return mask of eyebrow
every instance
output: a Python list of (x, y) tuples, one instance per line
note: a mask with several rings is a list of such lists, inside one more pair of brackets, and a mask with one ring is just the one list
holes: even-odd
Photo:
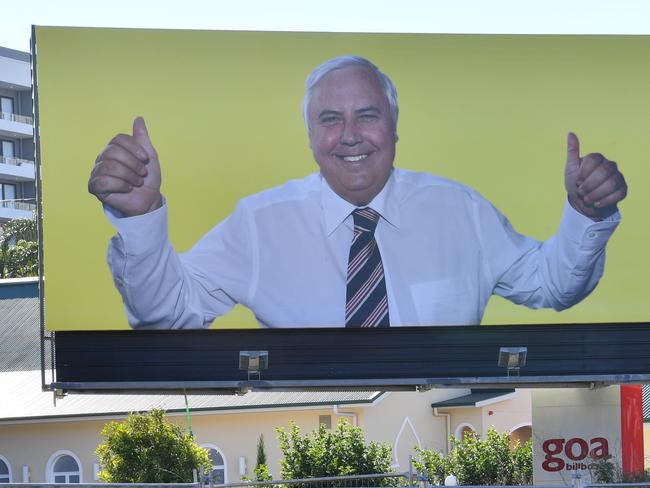
[(327, 116), (338, 116), (342, 115), (342, 113), (338, 111), (325, 109), (318, 114), (318, 118), (320, 119)]
[[(375, 113), (382, 114), (381, 110), (375, 106), (372, 105), (355, 110), (355, 114), (359, 115), (367, 113)], [(323, 117), (330, 116), (338, 116), (342, 115), (342, 112), (334, 110), (326, 109), (317, 114), (319, 119)]]
[(360, 114), (362, 114), (370, 112), (381, 114), (381, 110), (377, 107), (373, 106), (369, 106), (356, 110), (355, 113)]

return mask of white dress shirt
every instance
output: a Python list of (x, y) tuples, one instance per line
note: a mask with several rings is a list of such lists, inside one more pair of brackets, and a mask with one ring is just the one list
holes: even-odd
[[(166, 206), (143, 216), (120, 218), (107, 207), (107, 214), (118, 232), (109, 245), (108, 260), (117, 287), (123, 298), (130, 323), (133, 328), (205, 328), (239, 302), (252, 310), (263, 327), (342, 327), (345, 323), (347, 263), (353, 232), (353, 205), (336, 195), (319, 173), (242, 199), (232, 214), (203, 237), (189, 252), (177, 255), (168, 239)], [(566, 204), (558, 234), (543, 243), (517, 233), (505, 217), (477, 192), (461, 184), (427, 174), (395, 169), (383, 189), (368, 206), (382, 215), (375, 232), (385, 271), (391, 325), (479, 325), (490, 296), (494, 293), (531, 308), (548, 307), (560, 310), (579, 302), (592, 291), (603, 273), (605, 244), (618, 223), (618, 214), (604, 222), (594, 222)]]

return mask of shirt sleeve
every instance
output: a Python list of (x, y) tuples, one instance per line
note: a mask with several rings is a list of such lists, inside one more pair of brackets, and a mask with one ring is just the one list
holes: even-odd
[(514, 302), (532, 308), (549, 307), (559, 311), (568, 308), (584, 299), (596, 286), (603, 274), (605, 259), (605, 245), (620, 221), (618, 212), (604, 221), (595, 222), (579, 213), (566, 201), (558, 233), (546, 241), (541, 242), (518, 234), (506, 219), (494, 209), (484, 210), (492, 214), (486, 220), (496, 226), (500, 235), (495, 236), (493, 231), (486, 229), (489, 240), (484, 241), (487, 266), (494, 279), (494, 293)]
[(249, 293), (252, 273), (251, 246), (249, 235), (250, 224), (246, 220), (245, 211), (239, 207), (233, 214), (214, 228), (188, 252), (183, 254), (176, 253), (168, 238), (167, 204), (157, 210), (140, 216), (122, 218), (109, 208), (105, 209), (107, 217), (118, 232), (109, 243), (108, 262), (116, 287), (122, 296), (129, 323), (135, 329), (162, 329), (207, 328), (215, 318), (226, 313), (237, 303), (245, 301)]

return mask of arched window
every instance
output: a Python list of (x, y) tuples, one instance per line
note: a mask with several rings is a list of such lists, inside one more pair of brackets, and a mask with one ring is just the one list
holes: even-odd
[(532, 436), (532, 426), (524, 424), (524, 425), (515, 426), (510, 434), (510, 447), (513, 448), (516, 442), (519, 441), (521, 445), (525, 444)]
[(0, 455), (0, 483), (11, 483), (11, 472), (10, 465), (7, 459)]
[(48, 482), (59, 483), (80, 483), (82, 478), (81, 465), (77, 457), (71, 451), (59, 451), (51, 456), (47, 464), (46, 473), (46, 478)]
[(474, 428), (471, 424), (467, 423), (463, 423), (457, 426), (454, 437), (464, 443), (468, 435), (475, 432)]
[(227, 469), (225, 457), (222, 452), (217, 446), (210, 444), (206, 444), (201, 447), (207, 448), (211, 464), (211, 475), (214, 484), (222, 484), (227, 483)]

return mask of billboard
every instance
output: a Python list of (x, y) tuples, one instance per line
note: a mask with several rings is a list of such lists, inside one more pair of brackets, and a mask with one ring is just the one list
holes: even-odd
[[(580, 157), (593, 152), (617, 162), (630, 188), (630, 195), (620, 206), (624, 219), (607, 244), (607, 265), (595, 291), (566, 310), (533, 310), (496, 296), (485, 287), (485, 276), (503, 269), (490, 263), (501, 261), (511, 241), (495, 241), (493, 250), (460, 227), (442, 226), (444, 237), (432, 236), (438, 247), (423, 256), (426, 263), (435, 262), (433, 276), (420, 277), (415, 283), (408, 275), (430, 266), (404, 257), (413, 254), (407, 244), (389, 245), (400, 241), (399, 222), (380, 223), (383, 233), (378, 238), (385, 265), (391, 325), (623, 324), (648, 322), (647, 276), (650, 267), (642, 252), (649, 226), (642, 225), (644, 211), (650, 206), (648, 192), (638, 191), (650, 171), (644, 163), (648, 143), (642, 132), (650, 101), (646, 88), (650, 79), (646, 60), (650, 39), (642, 36), (537, 36), (254, 32), (35, 27), (35, 71), (37, 82), (45, 283), (45, 328), (58, 333), (131, 330), (129, 319), (117, 288), (124, 276), (112, 276), (106, 263), (106, 249), (115, 231), (103, 207), (87, 190), (95, 161), (116, 134), (133, 135), (133, 120), (142, 116), (160, 162), (170, 244), (180, 253), (188, 251), (217, 225), (235, 228), (218, 243), (223, 249), (223, 265), (247, 276), (244, 284), (216, 288), (210, 280), (213, 255), (191, 263), (192, 274), (199, 279), (187, 282), (173, 275), (171, 281), (199, 289), (198, 299), (183, 294), (171, 298), (162, 284), (170, 266), (154, 265), (142, 274), (158, 273), (146, 289), (126, 290), (142, 303), (131, 306), (131, 326), (146, 327), (209, 327), (211, 330), (292, 327), (344, 327), (344, 314), (313, 313), (339, 299), (345, 309), (345, 289), (336, 289), (321, 272), (324, 270), (345, 285), (345, 261), (334, 271), (317, 263), (328, 252), (316, 249), (318, 241), (301, 240), (300, 226), (312, 224), (282, 210), (270, 210), (263, 224), (272, 223), (271, 235), (252, 235), (260, 231), (259, 221), (233, 227), (233, 213), (237, 217), (250, 211), (251, 200), (238, 204), (243, 198), (295, 181), (300, 192), (316, 178), (315, 141), (309, 138), (301, 110), (306, 78), (318, 64), (341, 55), (358, 55), (370, 60), (394, 81), (399, 101), (395, 167), (445, 178), (445, 184), (471, 195), (470, 199), (491, 202), (520, 233), (542, 241), (557, 233), (566, 202), (567, 132), (580, 137)], [(162, 320), (156, 314), (163, 307), (186, 310), (192, 301), (216, 298), (218, 304), (198, 307), (199, 318)], [(477, 264), (455, 277), (446, 253), (467, 245)], [(498, 293), (515, 301), (536, 304), (534, 285), (515, 292), (501, 282)], [(151, 227), (135, 221), (135, 237), (121, 251), (126, 256), (151, 235)], [(473, 210), (476, 221), (469, 224), (488, 227), (485, 219), (500, 220), (488, 202)], [(607, 224), (598, 224), (573, 240), (599, 240)], [(437, 208), (441, 219), (454, 222), (455, 200)], [(592, 279), (595, 267), (569, 270), (569, 279)], [(151, 305), (149, 318), (141, 319), (134, 310)], [(267, 192), (251, 202), (255, 205), (278, 196)], [(458, 307), (469, 299), (479, 304), (468, 312)], [(242, 248), (250, 246), (250, 262), (241, 261)], [(514, 274), (538, 273), (528, 265)], [(574, 242), (578, 254), (590, 243)], [(325, 233), (329, 237), (337, 225), (329, 223)], [(272, 253), (277, 248), (289, 249), (283, 256)], [(477, 191), (446, 182), (451, 179)], [(395, 204), (397, 214), (409, 205)]]

